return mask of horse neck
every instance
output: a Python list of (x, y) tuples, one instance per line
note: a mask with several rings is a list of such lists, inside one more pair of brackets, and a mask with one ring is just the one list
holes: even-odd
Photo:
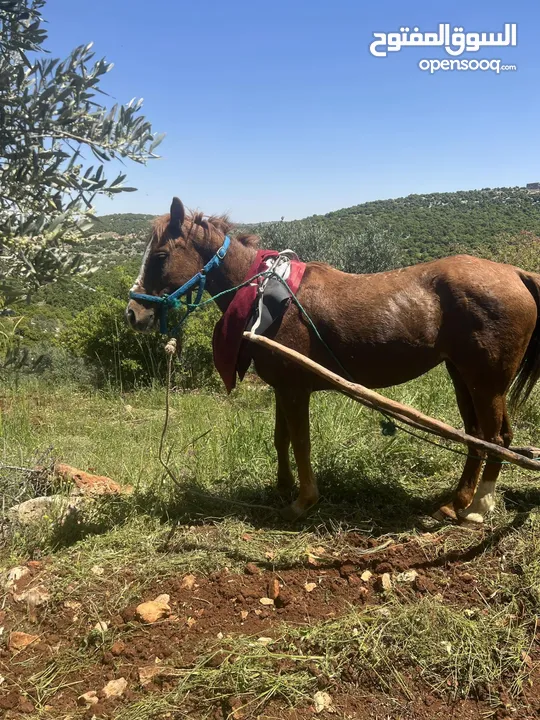
[[(256, 248), (244, 245), (240, 242), (233, 239), (226, 255), (219, 267), (211, 271), (208, 275), (206, 288), (213, 297), (221, 293), (237, 286), (245, 281), (250, 267), (254, 262), (257, 252)], [(220, 297), (216, 298), (216, 303), (222, 312), (225, 312), (232, 300), (235, 293), (230, 292)]]

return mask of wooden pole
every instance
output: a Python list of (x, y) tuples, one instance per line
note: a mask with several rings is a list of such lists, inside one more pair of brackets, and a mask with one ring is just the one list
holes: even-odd
[(526, 469), (540, 471), (540, 461), (532, 459), (495, 444), (477, 438), (422, 413), (414, 408), (397, 402), (359, 384), (353, 383), (320, 365), (309, 358), (264, 336), (256, 335), (249, 332), (244, 332), (244, 336), (247, 340), (267, 349), (275, 352), (309, 370), (330, 383), (343, 393), (372, 409), (383, 410), (397, 419), (444, 438), (469, 446), (474, 446), (501, 460), (505, 460)]

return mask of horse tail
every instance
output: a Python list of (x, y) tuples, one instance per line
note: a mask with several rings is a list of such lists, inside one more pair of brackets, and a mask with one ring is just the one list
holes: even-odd
[(509, 398), (511, 407), (515, 409), (522, 405), (529, 397), (536, 383), (540, 378), (540, 275), (532, 273), (521, 272), (520, 276), (523, 282), (535, 300), (537, 308), (537, 318), (536, 325), (523, 358), (511, 390)]

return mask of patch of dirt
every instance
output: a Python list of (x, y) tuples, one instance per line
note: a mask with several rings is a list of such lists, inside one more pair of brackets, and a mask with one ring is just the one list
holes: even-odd
[[(499, 598), (468, 564), (454, 560), (445, 562), (439, 539), (423, 536), (380, 546), (380, 541), (357, 534), (347, 536), (348, 551), (338, 557), (326, 553), (298, 568), (273, 570), (247, 562), (244, 573), (232, 573), (225, 568), (208, 576), (171, 576), (145, 589), (144, 595), (118, 613), (109, 611), (110, 598), (89, 587), (81, 597), (56, 598), (37, 610), (38, 623), (29, 622), (26, 604), (15, 601), (14, 596), (38, 584), (47, 585), (48, 562), (28, 563), (29, 571), (6, 595), (1, 622), (4, 639), (13, 631), (35, 634), (40, 638), (24, 649), (13, 653), (6, 643), (0, 645), (0, 708), (5, 718), (21, 718), (40, 708), (44, 717), (114, 718), (121, 707), (152, 694), (172, 690), (177, 686), (178, 678), (158, 675), (142, 686), (138, 669), (161, 664), (181, 670), (191, 668), (200, 660), (201, 648), (222, 637), (241, 635), (276, 639), (283, 623), (298, 627), (339, 617), (355, 606), (380, 606), (386, 603), (390, 591), (404, 601), (431, 595), (440, 602), (472, 609), (498, 604)], [(409, 689), (397, 688), (392, 696), (377, 690), (377, 685), (345, 668), (340, 682), (329, 687), (336, 713), (322, 712), (321, 717), (344, 717), (366, 720), (461, 718), (533, 718), (540, 712), (540, 669), (533, 669), (533, 686), (526, 686), (517, 709), (509, 700), (505, 707), (503, 689), (496, 696), (449, 703), (429, 691), (420, 677), (411, 677)], [(164, 594), (169, 596), (170, 615), (152, 624), (143, 624), (136, 617), (136, 606)], [(293, 710), (275, 702), (257, 714), (262, 718), (313, 718), (315, 710), (309, 704)], [(124, 677), (128, 687), (120, 697), (107, 699), (102, 691), (107, 683)], [(215, 718), (250, 717), (248, 710), (223, 708), (219, 703), (215, 709)], [(88, 709), (77, 704), (81, 694), (95, 690), (99, 702)], [(60, 668), (61, 683), (47, 683), (47, 672), (53, 667)], [(539, 635), (530, 653), (532, 664), (540, 658)], [(484, 570), (492, 563), (495, 571), (500, 561), (496, 556), (485, 557)], [(182, 708), (192, 718), (201, 717), (196, 706)], [(381, 580), (385, 574), (390, 577), (391, 591), (383, 589)], [(108, 624), (105, 633), (94, 630), (97, 620)], [(130, 569), (118, 567), (118, 571), (130, 583)], [(219, 654), (210, 661), (220, 665)]]

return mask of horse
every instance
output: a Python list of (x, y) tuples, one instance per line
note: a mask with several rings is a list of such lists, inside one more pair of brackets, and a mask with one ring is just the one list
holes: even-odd
[[(296, 297), (316, 327), (317, 333), (294, 303), (284, 313), (273, 339), (341, 375), (345, 370), (354, 381), (370, 388), (383, 388), (409, 382), (445, 362), (453, 386), (466, 433), (509, 448), (513, 435), (507, 409), (527, 400), (540, 375), (540, 275), (516, 267), (466, 255), (457, 255), (385, 272), (349, 275), (321, 262), (308, 262)], [(226, 256), (206, 277), (206, 288), (224, 314), (235, 295), (227, 292), (243, 283), (257, 253), (258, 237), (233, 233), (234, 227), (228, 217), (186, 212), (181, 201), (174, 197), (168, 214), (156, 218), (133, 291), (154, 297), (168, 295), (198, 273), (232, 233)], [(309, 411), (310, 397), (314, 391), (332, 389), (324, 380), (264, 348), (251, 344), (250, 353), (258, 376), (275, 390), (275, 423), (274, 442), (277, 455), (277, 484), (280, 494), (290, 497), (296, 487), (288, 456), (291, 444), (296, 462), (299, 494), (284, 512), (293, 521), (318, 501), (319, 494), (310, 458), (311, 448)], [(470, 445), (462, 474), (450, 499), (437, 512), (454, 521), (481, 524), (495, 505), (495, 486), (502, 464)], [(156, 329), (160, 307), (149, 299), (131, 298), (126, 309), (126, 321), (138, 332)]]

